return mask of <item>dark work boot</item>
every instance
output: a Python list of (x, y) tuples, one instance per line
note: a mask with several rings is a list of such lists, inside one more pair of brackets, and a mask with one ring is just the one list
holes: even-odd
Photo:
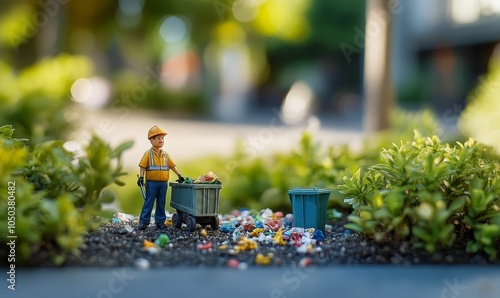
[(160, 224), (156, 224), (156, 229), (159, 231), (165, 231), (166, 229), (166, 225), (162, 223)]
[(148, 224), (140, 223), (139, 222), (138, 229), (141, 230), (145, 230), (148, 226)]

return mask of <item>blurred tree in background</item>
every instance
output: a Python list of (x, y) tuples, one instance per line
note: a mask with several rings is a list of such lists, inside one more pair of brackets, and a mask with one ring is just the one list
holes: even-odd
[(89, 75), (92, 70), (91, 62), (85, 56), (70, 56), (62, 54), (53, 58), (44, 58), (34, 65), (24, 68), (18, 72), (5, 63), (0, 62), (0, 104), (2, 108), (0, 112), (1, 124), (15, 124), (21, 136), (30, 137), (30, 144), (37, 144), (46, 140), (59, 139), (65, 137), (72, 129), (71, 121), (64, 112), (64, 108), (69, 104), (68, 91), (72, 83), (80, 77)]
[[(100, 77), (99, 86), (94, 86), (95, 81), (86, 82), (93, 88), (92, 100), (84, 102), (90, 106), (107, 107), (119, 112), (121, 107), (162, 109), (167, 111), (202, 114), (214, 110), (214, 101), (226, 88), (227, 76), (231, 77), (226, 65), (229, 58), (235, 76), (241, 79), (235, 83), (244, 85), (244, 92), (229, 94), (248, 98), (249, 106), (266, 107), (279, 105), (285, 93), (296, 80), (304, 80), (313, 88), (321, 104), (329, 109), (335, 109), (335, 99), (342, 92), (360, 92), (361, 69), (359, 54), (347, 61), (339, 47), (341, 41), (352, 41), (356, 33), (353, 29), (363, 23), (364, 1), (347, 2), (298, 0), (294, 1), (272, 0), (208, 0), (175, 2), (169, 1), (122, 0), (116, 1), (22, 0), (0, 4), (0, 58), (12, 72), (17, 73), (42, 61), (63, 54), (87, 57), (86, 65), (82, 66), (80, 61), (66, 67), (74, 73), (63, 74), (65, 93), (64, 105), (71, 105), (69, 86), (79, 78)], [(50, 68), (40, 73), (49, 84), (60, 84), (60, 79), (51, 75), (55, 70)], [(63, 106), (52, 106), (53, 111), (62, 110)], [(15, 89), (19, 98), (23, 90)], [(12, 123), (21, 131), (21, 126)], [(40, 83), (44, 80), (32, 78)], [(79, 97), (73, 100), (83, 102)], [(58, 98), (59, 94), (50, 94)]]
[(498, 106), (498, 95), (500, 92), (500, 53), (496, 53), (492, 58), (489, 64), (489, 73), (481, 79), (477, 87), (471, 93), (468, 99), (469, 103), (459, 118), (459, 126), (463, 133), (474, 138), (480, 142), (493, 147), (498, 152), (500, 152), (499, 130), (500, 124), (500, 120)]

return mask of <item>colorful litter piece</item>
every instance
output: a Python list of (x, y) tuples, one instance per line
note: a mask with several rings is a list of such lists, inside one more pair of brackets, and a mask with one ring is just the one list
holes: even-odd
[(276, 234), (273, 238), (273, 243), (276, 244), (283, 246), (287, 244), (286, 243), (283, 238), (282, 234), (283, 232), (281, 228), (280, 228)]
[(265, 256), (261, 253), (258, 253), (255, 259), (255, 264), (258, 265), (262, 265), (266, 266), (270, 264), (272, 259), (273, 255), (270, 253)]
[(302, 258), (299, 262), (299, 266), (302, 267), (307, 267), (311, 265), (312, 263), (312, 259), (308, 257), (304, 257), (306, 258)]
[(325, 236), (321, 230), (317, 229), (316, 229), (313, 234), (313, 239), (315, 239), (319, 241), (323, 241), (325, 240)]
[(253, 250), (257, 248), (258, 246), (257, 242), (256, 242), (245, 237), (243, 237), (238, 240), (238, 244), (234, 247), (234, 250), (237, 252)]
[(160, 247), (164, 247), (165, 245), (169, 243), (170, 239), (169, 239), (168, 235), (164, 234), (160, 234), (157, 239), (156, 239), (154, 243), (158, 246)]
[(153, 242), (147, 240), (143, 240), (143, 244), (144, 248), (157, 248), (157, 245)]
[(248, 235), (251, 237), (259, 237), (260, 233), (263, 233), (264, 231), (264, 229), (262, 228), (256, 228)]
[(238, 268), (240, 264), (240, 263), (237, 259), (233, 258), (227, 261), (228, 268), (229, 267), (234, 268), (234, 269), (238, 269)]
[(160, 250), (160, 248), (153, 242), (147, 240), (143, 240), (143, 249), (147, 251), (148, 252), (153, 255), (153, 254), (157, 254)]
[(197, 245), (197, 249), (200, 250), (210, 250), (212, 247), (212, 242), (209, 242), (205, 243), (201, 243)]
[(291, 239), (296, 247), (300, 247), (302, 244), (302, 238), (303, 234), (296, 232), (292, 232)]

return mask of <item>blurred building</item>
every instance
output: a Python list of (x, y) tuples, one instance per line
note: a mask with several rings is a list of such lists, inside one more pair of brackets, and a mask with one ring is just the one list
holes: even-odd
[(392, 19), (393, 23), (393, 75), (397, 88), (399, 101), (403, 105), (419, 107), (423, 105), (431, 106), (441, 113), (459, 113), (465, 105), (467, 97), (476, 85), (481, 84), (481, 75), (487, 71), (488, 64), (496, 45), (500, 40), (500, 0), (420, 0), (416, 1), (408, 0), (402, 0), (399, 7), (393, 11)]

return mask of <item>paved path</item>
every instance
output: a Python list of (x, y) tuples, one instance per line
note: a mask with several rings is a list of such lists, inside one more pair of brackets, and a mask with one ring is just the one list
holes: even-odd
[(276, 297), (334, 297), (435, 298), (500, 298), (500, 268), (491, 266), (375, 266), (283, 268), (251, 268), (241, 271), (229, 268), (179, 267), (164, 269), (152, 269), (145, 271), (129, 268), (100, 269), (96, 268), (40, 269), (28, 269), (18, 270), (16, 277), (16, 292), (7, 289), (7, 283), (4, 278), (0, 284), (0, 297), (48, 297), (52, 298), (63, 297), (85, 298), (90, 297), (128, 297), (139, 298), (162, 297)]
[(279, 117), (271, 111), (266, 115), (258, 115), (245, 122), (237, 123), (228, 123), (203, 120), (179, 120), (144, 112), (131, 112), (126, 117), (110, 111), (92, 110), (78, 110), (76, 114), (81, 122), (79, 130), (74, 132), (72, 139), (81, 142), (88, 140), (90, 131), (95, 131), (114, 146), (125, 140), (134, 140), (136, 145), (125, 153), (123, 159), (126, 166), (136, 166), (142, 154), (151, 146), (146, 136), (149, 128), (154, 125), (159, 125), (167, 131), (166, 143), (164, 147), (176, 161), (183, 161), (198, 157), (216, 154), (227, 155), (233, 153), (238, 140), (244, 142), (245, 150), (250, 155), (264, 155), (278, 151), (288, 151), (297, 145), (303, 131), (308, 129), (314, 133), (315, 139), (323, 145), (348, 144), (354, 148), (361, 147), (362, 135), (359, 124), (351, 120), (347, 125), (345, 120), (326, 119), (321, 120), (314, 118), (308, 123), (298, 126), (286, 126), (279, 121)]

